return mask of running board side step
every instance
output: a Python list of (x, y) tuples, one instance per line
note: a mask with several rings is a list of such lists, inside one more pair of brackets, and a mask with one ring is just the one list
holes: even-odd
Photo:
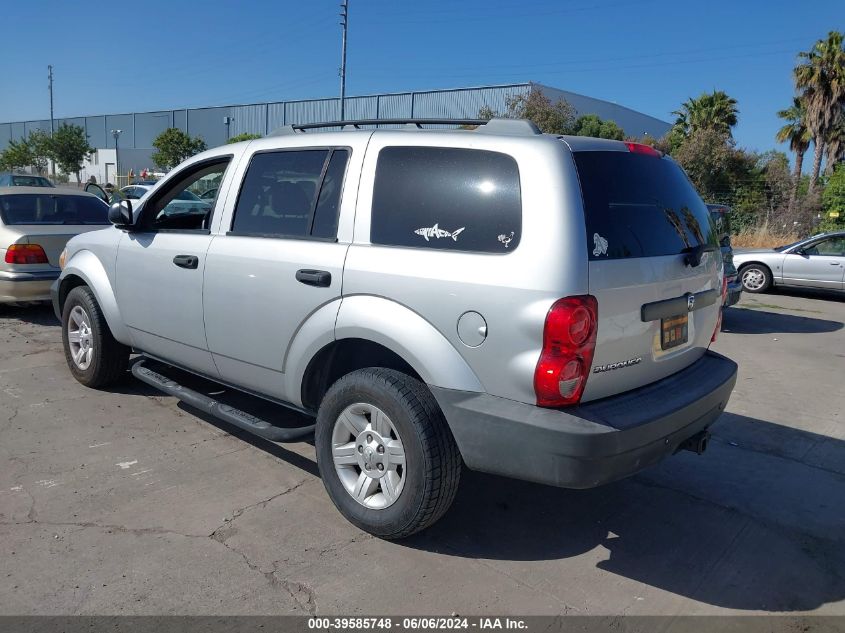
[(262, 419), (241, 410), (219, 402), (210, 397), (188, 388), (163, 375), (156, 372), (144, 366), (144, 360), (138, 360), (131, 367), (132, 374), (141, 381), (198, 409), (217, 418), (270, 441), (277, 442), (293, 442), (312, 435), (316, 425), (291, 428), (277, 427)]

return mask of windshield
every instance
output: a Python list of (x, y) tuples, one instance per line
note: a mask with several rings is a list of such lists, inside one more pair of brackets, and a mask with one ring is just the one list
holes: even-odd
[(777, 252), (782, 252), (804, 242), (823, 236), (826, 233), (820, 233), (801, 240), (774, 248), (773, 250)]
[(44, 177), (32, 176), (20, 176), (16, 175), (12, 177), (12, 184), (15, 186), (53, 187), (52, 183)]
[(649, 257), (681, 254), (701, 244), (718, 244), (709, 211), (680, 167), (671, 160), (636, 153), (609, 151), (581, 151), (574, 154), (583, 196), (590, 260)]
[(35, 194), (13, 194), (0, 197), (0, 217), (5, 225), (68, 225), (108, 224), (108, 205), (94, 196)]

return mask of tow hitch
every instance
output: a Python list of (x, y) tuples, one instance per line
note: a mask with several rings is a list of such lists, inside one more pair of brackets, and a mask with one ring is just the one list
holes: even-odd
[(703, 454), (707, 447), (710, 437), (709, 431), (704, 430), (697, 433), (686, 440), (679, 446), (679, 450), (686, 450), (694, 452), (700, 455)]

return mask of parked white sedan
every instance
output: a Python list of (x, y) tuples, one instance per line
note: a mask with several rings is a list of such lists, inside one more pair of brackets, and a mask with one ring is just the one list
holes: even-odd
[(800, 241), (773, 249), (757, 249), (751, 250), (735, 249), (733, 259), (745, 291), (755, 293), (764, 292), (772, 286), (786, 286), (805, 287), (841, 291), (845, 290), (845, 232), (832, 232), (813, 236)]

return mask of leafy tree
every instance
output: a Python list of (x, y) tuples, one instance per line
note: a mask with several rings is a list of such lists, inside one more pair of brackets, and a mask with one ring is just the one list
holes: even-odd
[(45, 174), (50, 154), (50, 138), (44, 131), (35, 129), (31, 131), (27, 137), (18, 141), (10, 141), (8, 147), (0, 155), (0, 169), (9, 170), (32, 166), (41, 175)]
[(165, 170), (171, 169), (188, 158), (206, 149), (206, 144), (200, 137), (192, 137), (177, 128), (168, 128), (156, 137), (152, 145), (156, 150), (151, 157), (155, 164)]
[(533, 90), (528, 93), (511, 97), (506, 100), (508, 118), (522, 118), (531, 120), (543, 133), (558, 134), (571, 134), (574, 126), (576, 113), (574, 107), (565, 100), (561, 99), (554, 103), (539, 90)]
[(0, 165), (3, 170), (13, 171), (17, 169), (29, 166), (33, 163), (33, 158), (31, 150), (25, 139), (20, 141), (10, 140), (7, 147), (0, 155)]
[(79, 173), (83, 163), (95, 150), (89, 143), (83, 127), (75, 125), (62, 124), (54, 133), (52, 139), (49, 139), (49, 150), (50, 156), (64, 173), (76, 175), (77, 183), (81, 183)]
[(26, 141), (32, 155), (31, 165), (35, 168), (38, 174), (43, 175), (46, 173), (48, 162), (52, 154), (52, 140), (49, 134), (39, 129), (31, 131)]
[(698, 129), (690, 134), (673, 155), (687, 173), (701, 196), (707, 201), (723, 201), (726, 193), (730, 191), (730, 174), (735, 159), (733, 141), (724, 134), (712, 129)]
[(803, 100), (799, 97), (794, 97), (792, 107), (777, 112), (777, 116), (788, 122), (776, 132), (776, 140), (782, 143), (789, 143), (790, 149), (796, 154), (795, 169), (793, 178), (794, 182), (789, 202), (789, 209), (793, 210), (797, 198), (798, 188), (800, 182), (804, 155), (809, 147), (811, 138), (806, 121), (806, 110)]
[(230, 144), (245, 141), (259, 139), (263, 137), (259, 134), (247, 133), (242, 133), (228, 139), (227, 144)]
[(814, 145), (814, 160), (809, 186), (809, 193), (813, 192), (818, 181), (825, 144), (845, 104), (845, 48), (843, 48), (843, 34), (832, 30), (826, 39), (818, 40), (810, 51), (799, 53), (800, 63), (794, 70), (794, 79), (806, 108), (807, 127), (813, 137)]
[[(834, 169), (833, 173), (829, 179), (822, 194), (822, 207), (824, 211), (825, 218), (819, 226), (820, 230), (828, 231), (833, 230), (841, 230), (845, 229), (845, 163), (840, 163)], [(838, 211), (839, 213), (839, 218), (832, 218), (829, 214)]]
[(685, 136), (699, 130), (712, 130), (724, 136), (731, 136), (731, 129), (737, 122), (738, 112), (736, 100), (728, 96), (725, 92), (715, 90), (711, 93), (704, 93), (697, 98), (691, 98), (684, 102), (679, 110), (672, 112), (677, 116), (675, 127)]
[(826, 137), (825, 150), (826, 166), (825, 173), (831, 175), (834, 171), (837, 164), (845, 161), (845, 105), (844, 105), (829, 131)]
[(624, 132), (613, 120), (604, 120), (594, 114), (580, 116), (575, 122), (573, 128), (574, 135), (619, 140), (624, 140)]

